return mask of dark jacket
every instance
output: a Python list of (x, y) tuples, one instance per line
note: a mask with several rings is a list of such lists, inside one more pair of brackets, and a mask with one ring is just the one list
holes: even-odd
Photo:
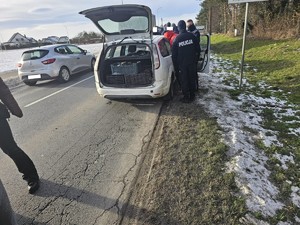
[(188, 30), (189, 32), (194, 34), (198, 40), (199, 44), (200, 42), (200, 33), (197, 29), (195, 25), (194, 24), (190, 26), (189, 25)]
[(2, 79), (1, 77), (0, 80), (0, 99), (9, 110), (12, 114), (18, 117), (22, 117), (23, 115), (22, 111), (19, 106), (18, 104), (12, 95), (9, 89), (5, 84)]
[(199, 58), (200, 54), (200, 45), (197, 39), (193, 34), (188, 32), (184, 30), (177, 36), (173, 43), (172, 50), (172, 58), (175, 69), (176, 71), (181, 66), (191, 65), (192, 64), (196, 64)]

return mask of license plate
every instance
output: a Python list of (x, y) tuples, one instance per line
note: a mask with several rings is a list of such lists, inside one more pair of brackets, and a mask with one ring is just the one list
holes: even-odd
[(41, 75), (30, 75), (29, 74), (28, 79), (40, 79), (41, 77)]

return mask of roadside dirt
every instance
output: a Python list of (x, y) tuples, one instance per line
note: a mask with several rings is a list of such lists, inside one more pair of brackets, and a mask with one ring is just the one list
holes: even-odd
[[(172, 101), (165, 104), (162, 109), (160, 118), (153, 135), (154, 135), (150, 144), (136, 184), (133, 188), (132, 196), (128, 205), (136, 207), (127, 208), (126, 215), (121, 224), (145, 224), (154, 225), (163, 224), (167, 225), (188, 224), (202, 225), (207, 224), (238, 224), (239, 219), (244, 215), (245, 209), (243, 200), (235, 193), (236, 188), (233, 174), (225, 172), (224, 164), (227, 160), (226, 152), (228, 148), (221, 142), (221, 134), (215, 118), (210, 118), (197, 103), (187, 104), (180, 103), (178, 96)], [(206, 90), (201, 90), (202, 94)]]

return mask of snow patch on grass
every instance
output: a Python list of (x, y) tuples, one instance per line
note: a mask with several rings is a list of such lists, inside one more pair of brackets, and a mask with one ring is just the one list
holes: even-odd
[[(232, 78), (232, 74), (220, 70), (224, 64), (220, 59), (212, 59), (212, 71), (218, 71), (213, 73), (200, 75), (200, 89), (209, 90), (200, 98), (198, 103), (204, 107), (209, 114), (217, 118), (218, 123), (224, 130), (223, 138), (225, 142), (230, 148), (228, 154), (232, 158), (227, 164), (228, 172), (234, 172), (236, 175), (236, 183), (245, 197), (247, 206), (251, 212), (258, 212), (267, 217), (272, 217), (276, 215), (276, 211), (283, 208), (284, 204), (276, 198), (280, 192), (274, 184), (270, 182), (269, 177), (271, 173), (266, 167), (268, 158), (263, 151), (256, 146), (256, 141), (262, 141), (265, 146), (269, 147), (273, 145), (282, 147), (284, 145), (277, 139), (277, 132), (263, 127), (263, 119), (261, 115), (262, 111), (266, 109), (271, 109), (275, 111), (276, 118), (280, 119), (286, 116), (296, 116), (297, 110), (293, 110), (293, 105), (289, 105), (287, 101), (279, 99), (275, 97), (264, 97), (256, 96), (252, 93), (248, 93), (242, 94), (235, 100), (228, 94), (228, 90), (237, 90), (237, 84), (233, 81), (228, 85), (223, 84)], [(282, 168), (287, 169), (289, 163), (294, 163), (294, 159), (292, 155), (288, 156), (277, 153), (273, 156), (280, 160)], [(299, 206), (300, 199), (299, 196), (299, 189), (295, 188), (291, 196), (295, 205)], [(290, 133), (300, 134), (300, 128), (294, 129), (290, 128)], [(266, 88), (266, 84), (262, 82), (258, 85), (262, 88)], [(282, 222), (278, 224), (291, 224)], [(232, 67), (231, 63), (226, 68)], [(248, 82), (247, 86), (252, 86)]]

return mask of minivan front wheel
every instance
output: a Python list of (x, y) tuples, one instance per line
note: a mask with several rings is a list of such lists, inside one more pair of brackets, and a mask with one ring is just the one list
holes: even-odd
[(67, 67), (63, 66), (60, 70), (59, 73), (58, 80), (63, 83), (65, 83), (69, 81), (70, 77), (70, 73)]

